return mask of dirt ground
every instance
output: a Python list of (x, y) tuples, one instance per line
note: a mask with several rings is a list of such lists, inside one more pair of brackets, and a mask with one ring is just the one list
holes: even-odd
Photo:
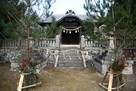
[(9, 63), (5, 63), (7, 64), (0, 64), (0, 91), (16, 91), (17, 83), (18, 78), (19, 78), (17, 73), (11, 72), (10, 73), (10, 68)]
[[(28, 91), (107, 91), (100, 87), (98, 83), (101, 82), (104, 76), (102, 75), (92, 68), (80, 69), (63, 69), (49, 68), (45, 68), (39, 75), (39, 77), (42, 83), (41, 85), (27, 90)], [(10, 72), (9, 64), (0, 64), (0, 91), (16, 91), (18, 78), (19, 78), (19, 74), (14, 73)], [(134, 75), (127, 75), (127, 79), (125, 87), (121, 90), (119, 91), (136, 91), (136, 70), (134, 71)], [(136, 64), (135, 63), (134, 69), (136, 69)]]

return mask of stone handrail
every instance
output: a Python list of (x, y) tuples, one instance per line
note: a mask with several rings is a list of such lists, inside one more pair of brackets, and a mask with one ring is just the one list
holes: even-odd
[(109, 40), (102, 40), (98, 42), (99, 41), (89, 40), (85, 38), (83, 37), (85, 36), (81, 36), (81, 45), (80, 43), (81, 48), (93, 48), (91, 47), (96, 48), (102, 47), (100, 48), (105, 47), (107, 48), (109, 45)]
[[(114, 40), (112, 37), (108, 39), (104, 39), (99, 41), (89, 40), (87, 39), (83, 36), (81, 36), (81, 41), (80, 46), (82, 49), (85, 48), (110, 48), (108, 49), (113, 48), (114, 48), (113, 42)], [(134, 41), (126, 41), (126, 45), (127, 43), (126, 48), (129, 49), (136, 49), (136, 39), (132, 40)], [(120, 39), (116, 39), (116, 45), (117, 47), (121, 45), (123, 43)]]
[(49, 39), (38, 40), (35, 42), (32, 41), (30, 45), (32, 45), (34, 42), (34, 45), (33, 46), (37, 48), (50, 47), (56, 47), (56, 40), (53, 38)]
[[(56, 43), (56, 39), (55, 38), (52, 38), (48, 39), (37, 40), (33, 40), (31, 39), (29, 43), (31, 43), (29, 45), (31, 46), (29, 47), (39, 48), (43, 47), (41, 48), (46, 47), (58, 47)], [(4, 40), (1, 40), (0, 43), (0, 47), (3, 48), (25, 48), (27, 41), (26, 39), (21, 40), (17, 40), (8, 39)]]

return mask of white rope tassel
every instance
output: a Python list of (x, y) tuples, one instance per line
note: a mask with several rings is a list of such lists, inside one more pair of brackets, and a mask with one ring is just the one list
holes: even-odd
[(65, 30), (62, 31), (65, 33)]

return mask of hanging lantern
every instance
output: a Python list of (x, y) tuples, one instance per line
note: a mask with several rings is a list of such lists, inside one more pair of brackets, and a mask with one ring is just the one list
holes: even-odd
[(77, 30), (75, 30), (75, 33), (77, 33)]

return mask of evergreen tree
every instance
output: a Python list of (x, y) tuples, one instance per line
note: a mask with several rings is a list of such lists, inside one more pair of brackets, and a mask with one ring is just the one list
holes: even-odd
[[(98, 39), (102, 38), (102, 35), (106, 35), (107, 36), (111, 35), (114, 36), (115, 40), (117, 38), (119, 38), (123, 41), (125, 41), (129, 39), (134, 39), (136, 34), (135, 29), (136, 31), (136, 27), (133, 20), (135, 20), (135, 18), (133, 16), (135, 9), (132, 8), (133, 2), (132, 4), (132, 0), (123, 0), (123, 2), (124, 3), (120, 4), (114, 0), (86, 0), (86, 4), (85, 2), (84, 7), (87, 12), (87, 16), (91, 19), (93, 18), (93, 22), (87, 21), (89, 20), (85, 21), (86, 29), (87, 29), (86, 32), (90, 34), (90, 38), (97, 39)], [(116, 45), (116, 40), (115, 43), (114, 41), (115, 45)], [(95, 30), (94, 32), (94, 28), (95, 26)], [(100, 29), (101, 28), (103, 29)]]
[[(125, 66), (126, 66), (125, 61), (126, 59), (127, 61), (129, 57), (132, 57), (133, 53), (127, 50), (129, 44), (135, 39), (136, 39), (136, 30), (135, 19), (134, 14), (135, 16), (134, 10), (135, 12), (134, 3), (133, 5), (134, 0), (86, 0), (85, 4), (84, 5), (85, 10), (87, 10), (87, 15), (91, 20), (93, 17), (93, 22), (88, 21), (85, 21), (86, 28), (86, 32), (90, 34), (91, 35), (86, 34), (88, 35), (90, 39), (96, 40), (107, 39), (111, 36), (114, 38), (114, 43), (115, 47), (112, 48), (112, 54), (110, 53), (108, 53), (112, 55), (108, 55), (111, 63), (109, 66), (109, 70), (113, 72), (113, 75), (117, 74), (117, 76), (114, 76), (113, 82), (113, 86), (121, 86), (123, 83), (122, 76), (122, 72)], [(117, 42), (118, 38), (121, 42), (120, 44)], [(94, 28), (95, 26), (95, 30)]]
[[(51, 15), (50, 14), (49, 10), (51, 6), (52, 0), (32, 0), (30, 3), (30, 0), (20, 0), (20, 1), (15, 3), (15, 2), (11, 0), (13, 2), (9, 2), (9, 0), (3, 0), (2, 5), (0, 9), (0, 13), (1, 11), (3, 15), (2, 16), (1, 21), (2, 21), (0, 25), (2, 30), (4, 30), (0, 32), (3, 37), (4, 35), (4, 38), (11, 38), (22, 39), (26, 39), (27, 41), (25, 46), (25, 50), (29, 50), (30, 48), (29, 44), (30, 38), (41, 38), (50, 36), (48, 34), (53, 34), (52, 32), (47, 34), (47, 33), (45, 32), (55, 31), (51, 29), (55, 29), (56, 28), (52, 28), (48, 27), (48, 29), (43, 28), (39, 26), (38, 21), (39, 18), (37, 14), (32, 8), (33, 5), (37, 5), (37, 6), (44, 1), (46, 1), (43, 3), (47, 2), (46, 6), (48, 3), (49, 5), (49, 7), (44, 11), (44, 13), (47, 9), (46, 16), (48, 12), (49, 14), (47, 15)], [(51, 27), (56, 27), (56, 23), (52, 23), (55, 24)], [(1, 10), (4, 9), (5, 9), (5, 11)], [(5, 6), (3, 5), (6, 4)], [(49, 30), (51, 31), (46, 31)], [(16, 4), (13, 4), (14, 3)]]
[[(38, 16), (36, 11), (34, 11), (33, 7), (37, 7), (37, 8), (40, 7), (42, 5), (44, 9), (43, 13), (46, 17), (49, 17), (53, 12), (50, 12), (51, 5), (55, 2), (55, 0), (19, 0), (19, 1), (18, 0), (2, 0), (0, 4), (0, 16), (1, 17), (0, 20), (1, 22), (0, 22), (0, 29), (2, 30), (0, 31), (1, 38), (14, 38), (14, 39), (17, 39), (18, 37), (26, 37), (26, 34), (23, 33), (26, 33), (26, 32), (22, 32), (26, 30), (26, 28), (24, 26), (26, 26), (28, 24), (29, 27), (31, 24), (29, 24), (31, 22), (31, 23), (34, 23), (32, 25), (36, 25), (36, 26), (32, 26), (35, 27), (37, 29), (36, 26), (38, 26), (38, 23), (37, 22), (38, 22), (38, 18), (40, 17)], [(22, 31), (22, 29), (21, 30), (19, 30), (21, 26), (23, 28), (24, 28), (23, 31)], [(37, 32), (37, 31), (33, 31), (33, 32)], [(34, 35), (33, 37), (35, 37)], [(40, 10), (40, 9), (37, 9)], [(30, 17), (28, 18), (28, 17)], [(37, 25), (36, 24), (37, 23)], [(23, 25), (23, 24), (25, 24)], [(35, 33), (35, 34), (37, 34)], [(27, 19), (26, 18), (27, 18)], [(32, 19), (31, 19), (32, 18)], [(30, 19), (30, 20), (29, 19)], [(22, 34), (23, 34), (23, 35)], [(32, 34), (31, 34), (32, 35)], [(25, 35), (25, 36), (24, 36)]]
[[(2, 0), (0, 4), (0, 34), (1, 38), (9, 38), (10, 37), (15, 38), (14, 34), (15, 34), (14, 28), (18, 27), (17, 26), (17, 22), (16, 24), (15, 19), (20, 17), (20, 14), (17, 14), (21, 12), (20, 10), (19, 10), (21, 8), (17, 6), (16, 7), (18, 0)], [(18, 13), (16, 12), (15, 8), (19, 9), (18, 10), (16, 11), (19, 11)], [(13, 18), (12, 16), (17, 16)]]

